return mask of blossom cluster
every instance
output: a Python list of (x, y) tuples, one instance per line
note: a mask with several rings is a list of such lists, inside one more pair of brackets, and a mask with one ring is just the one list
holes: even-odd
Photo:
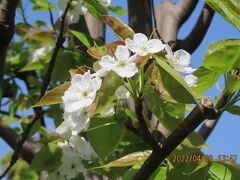
[[(72, 76), (71, 85), (65, 92), (62, 98), (63, 102), (64, 113), (63, 117), (64, 121), (57, 127), (56, 131), (64, 141), (57, 144), (63, 150), (62, 163), (61, 165), (54, 174), (55, 178), (63, 177), (69, 179), (76, 177), (80, 173), (84, 173), (86, 169), (84, 164), (88, 161), (90, 161), (97, 157), (97, 156), (90, 144), (81, 133), (82, 132), (88, 129), (90, 120), (93, 114), (98, 93), (102, 84), (102, 78), (110, 71), (114, 71), (119, 76), (123, 78), (131, 78), (138, 72), (137, 61), (140, 57), (157, 53), (165, 49), (167, 53), (166, 58), (168, 59), (168, 63), (177, 71), (183, 73), (191, 73), (195, 70), (190, 65), (190, 56), (185, 50), (179, 50), (173, 53), (169, 46), (162, 43), (162, 41), (158, 39), (153, 39), (149, 40), (144, 34), (138, 33), (134, 35), (133, 39), (125, 39), (125, 45), (118, 45), (113, 56), (107, 55), (103, 56), (100, 61), (94, 62), (94, 67), (95, 73), (91, 73), (88, 71), (83, 74), (76, 74)], [(130, 97), (130, 93), (123, 85), (117, 88), (115, 95), (115, 99), (119, 101), (125, 101)], [(115, 111), (115, 107), (111, 104), (101, 110), (99, 116), (102, 117), (114, 116)], [(185, 78), (190, 87), (195, 85), (190, 76), (186, 76)]]
[[(62, 15), (66, 8), (68, 3), (70, 3), (70, 6), (67, 13), (66, 17), (67, 21), (69, 24), (78, 22), (80, 15), (85, 14), (89, 11), (88, 10), (86, 7), (84, 0), (58, 0), (58, 6), (59, 6), (61, 10), (60, 15)], [(108, 7), (110, 5), (111, 1), (112, 0), (98, 0), (99, 3), (104, 7)]]

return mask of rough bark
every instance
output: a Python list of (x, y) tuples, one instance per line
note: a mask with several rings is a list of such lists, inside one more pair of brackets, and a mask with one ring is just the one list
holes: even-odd
[(14, 34), (15, 14), (16, 9), (18, 1), (19, 0), (2, 0), (0, 6), (0, 89), (1, 87), (0, 94), (0, 106), (1, 108), (1, 103), (3, 88), (3, 81), (4, 71), (5, 61), (7, 53), (8, 46)]
[(146, 35), (146, 36), (150, 36), (150, 35), (152, 32), (152, 23), (151, 6), (151, 2), (148, 0), (141, 0), (143, 1), (135, 0), (128, 0), (128, 14), (129, 26), (137, 33), (142, 33)]

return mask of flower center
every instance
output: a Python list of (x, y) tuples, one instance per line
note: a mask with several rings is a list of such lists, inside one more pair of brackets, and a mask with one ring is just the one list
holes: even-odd
[(88, 96), (89, 92), (85, 91), (83, 91), (82, 94), (82, 96), (86, 98)]
[(118, 66), (122, 67), (122, 68), (126, 66), (127, 64), (128, 63), (124, 60), (120, 60), (118, 64)]
[(73, 163), (71, 166), (71, 169), (75, 169), (75, 165)]

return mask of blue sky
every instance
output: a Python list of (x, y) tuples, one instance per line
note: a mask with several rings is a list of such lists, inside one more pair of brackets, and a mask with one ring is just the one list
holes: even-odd
[[(240, 129), (240, 117), (230, 114), (226, 112), (222, 116), (220, 121), (214, 131), (211, 135), (207, 141), (207, 143), (211, 148), (211, 150), (204, 150), (205, 153), (216, 157), (221, 154), (229, 155), (234, 154), (240, 155), (240, 141), (236, 138), (240, 136), (239, 127)], [(238, 30), (234, 27), (223, 19), (219, 14), (215, 14), (213, 21), (206, 36), (203, 41), (199, 47), (192, 55), (192, 63), (195, 68), (199, 67), (203, 61), (204, 53), (207, 49), (208, 44), (214, 42), (224, 39), (240, 39), (240, 34)], [(190, 18), (187, 23), (184, 24), (179, 33), (179, 38), (183, 38), (190, 32), (196, 21), (199, 15), (204, 2), (200, 1), (197, 6), (196, 9)], [(25, 4), (27, 19), (28, 17), (29, 22), (33, 22), (36, 20), (41, 19), (49, 22), (49, 17), (47, 12), (30, 12), (31, 5)], [(11, 150), (8, 145), (6, 145), (0, 138), (0, 158), (6, 153)], [(214, 87), (204, 94), (213, 98), (215, 96), (219, 96), (220, 94), (216, 87)], [(119, 5), (127, 9), (127, 0), (112, 0), (112, 5)], [(107, 27), (107, 43), (118, 39)], [(122, 16), (117, 16), (121, 19), (127, 24), (127, 15)], [(224, 80), (220, 79), (219, 84), (223, 89), (223, 81)], [(55, 20), (56, 20), (58, 16), (57, 10), (54, 14)], [(19, 14), (17, 14), (16, 20), (21, 21)], [(54, 125), (52, 123), (47, 124), (50, 128)], [(155, 0), (155, 4), (161, 2)], [(240, 157), (238, 157), (238, 162), (240, 162)], [(24, 114), (30, 112), (21, 112)], [(56, 3), (56, 0), (51, 1)]]

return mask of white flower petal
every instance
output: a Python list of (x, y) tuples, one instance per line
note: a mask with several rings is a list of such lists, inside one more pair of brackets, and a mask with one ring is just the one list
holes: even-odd
[(147, 36), (141, 33), (136, 33), (135, 35), (134, 33), (133, 41), (137, 43), (138, 42), (142, 42), (140, 43), (144, 42), (147, 42), (148, 40)]
[(198, 78), (195, 76), (191, 74), (186, 76), (185, 75), (184, 79), (189, 86), (190, 87), (195, 87), (198, 85), (196, 85)]
[(162, 51), (165, 47), (165, 46), (162, 42), (161, 40), (157, 39), (151, 39), (150, 41), (149, 39), (149, 44), (151, 53), (156, 53)]
[(128, 38), (125, 40), (125, 43), (128, 49), (135, 53), (139, 50), (139, 49), (135, 42), (132, 40)]
[(100, 62), (99, 63), (100, 65), (108, 70), (112, 70), (116, 65), (116, 62), (114, 58), (108, 55), (102, 57)]
[(138, 70), (135, 63), (131, 63), (127, 65), (124, 67), (125, 68), (118, 66), (117, 67), (113, 69), (118, 75), (124, 78), (125, 77), (129, 78), (134, 76), (138, 71)]
[(174, 55), (174, 59), (178, 62), (183, 66), (189, 66), (190, 64), (191, 55), (186, 51), (184, 50), (179, 50), (175, 52)]
[(130, 57), (130, 53), (127, 47), (122, 45), (118, 45), (116, 50), (115, 55), (118, 60), (126, 60)]

